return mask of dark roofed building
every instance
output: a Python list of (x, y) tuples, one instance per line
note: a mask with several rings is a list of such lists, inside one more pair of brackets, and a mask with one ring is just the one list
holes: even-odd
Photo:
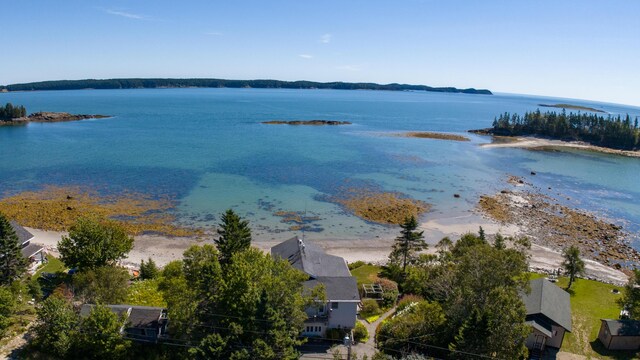
[(303, 330), (303, 336), (324, 336), (327, 329), (335, 328), (354, 329), (357, 313), (357, 306), (360, 300), (356, 279), (352, 276), (344, 259), (340, 257), (325, 253), (323, 249), (310, 242), (305, 242), (296, 236), (271, 248), (272, 257), (286, 260), (295, 268), (307, 274), (309, 278), (304, 284), (305, 289), (312, 289), (320, 285), (324, 285), (327, 302), (306, 308), (308, 317)]
[(634, 320), (621, 320), (601, 319), (601, 326), (598, 337), (599, 341), (603, 344), (606, 349), (613, 350), (636, 350), (640, 349), (640, 321)]
[[(109, 309), (119, 317), (125, 320), (125, 324), (121, 330), (121, 334), (131, 338), (146, 341), (159, 341), (166, 333), (166, 328), (168, 324), (167, 310), (160, 307), (137, 306), (129, 305), (106, 305)], [(80, 313), (81, 317), (87, 317), (95, 305), (89, 304), (84, 304), (81, 309)]]
[(11, 220), (10, 224), (16, 233), (21, 250), (22, 256), (29, 260), (29, 270), (33, 271), (41, 264), (45, 261), (44, 247), (31, 243), (34, 237), (35, 236), (15, 221)]
[(527, 340), (527, 347), (533, 351), (541, 351), (548, 347), (560, 348), (564, 338), (565, 331), (571, 332), (572, 327), (571, 320), (571, 312), (570, 297), (568, 293), (552, 283), (545, 279), (535, 279), (530, 282), (531, 292), (528, 294), (523, 294), (522, 298), (525, 305), (527, 314), (525, 320), (533, 329)]

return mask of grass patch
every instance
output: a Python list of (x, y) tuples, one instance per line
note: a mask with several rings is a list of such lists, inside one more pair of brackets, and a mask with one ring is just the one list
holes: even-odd
[[(623, 295), (611, 293), (614, 288), (623, 291), (620, 287), (591, 280), (579, 279), (573, 283), (570, 293), (572, 314), (572, 333), (566, 333), (561, 351), (587, 356), (589, 358), (622, 359), (632, 359), (637, 358), (635, 353), (620, 351), (610, 352), (605, 349), (597, 338), (601, 323), (600, 319), (619, 319), (620, 307), (616, 301)], [(568, 285), (568, 279), (561, 276), (556, 284), (563, 289)]]
[(38, 269), (32, 277), (32, 279), (38, 279), (42, 273), (56, 273), (60, 271), (63, 272), (67, 269), (63, 262), (59, 259), (51, 255), (47, 255), (47, 262), (42, 266)]
[(127, 298), (126, 303), (133, 305), (143, 306), (166, 307), (167, 305), (163, 298), (162, 294), (158, 288), (158, 279), (152, 279), (150, 280), (142, 280), (133, 282), (127, 289)]
[(365, 317), (364, 318), (368, 323), (372, 323), (379, 319), (381, 315), (379, 314), (377, 315), (373, 315)]
[(359, 288), (364, 284), (368, 284), (375, 283), (379, 277), (378, 274), (382, 271), (382, 267), (374, 265), (365, 264), (355, 269), (351, 270), (351, 274), (356, 278)]

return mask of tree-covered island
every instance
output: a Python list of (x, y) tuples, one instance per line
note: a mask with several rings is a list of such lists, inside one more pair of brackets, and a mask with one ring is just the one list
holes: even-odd
[(471, 132), (507, 136), (534, 135), (548, 137), (555, 139), (573, 141), (583, 141), (593, 145), (622, 150), (640, 150), (640, 130), (638, 126), (638, 118), (632, 119), (628, 114), (623, 117), (610, 115), (606, 116), (589, 113), (567, 113), (563, 111), (559, 113), (552, 111), (543, 113), (538, 110), (533, 112), (527, 112), (522, 116), (518, 114), (511, 114), (507, 112), (495, 118), (491, 129), (475, 130)]
[(87, 119), (106, 118), (110, 116), (103, 115), (73, 114), (65, 112), (38, 112), (27, 115), (27, 111), (25, 107), (21, 105), (14, 105), (11, 103), (7, 103), (4, 107), (0, 106), (0, 126), (5, 125), (20, 125), (32, 122), (56, 122), (73, 121)]
[(492, 95), (491, 91), (484, 89), (477, 89), (473, 88), (461, 89), (453, 87), (434, 87), (423, 85), (397, 84), (356, 83), (340, 82), (329, 82), (325, 83), (309, 81), (285, 81), (265, 79), (253, 80), (237, 80), (200, 78), (182, 79), (158, 78), (143, 79), (139, 78), (127, 78), (125, 79), (95, 79), (73, 80), (60, 80), (15, 84), (0, 86), (0, 91), (9, 91), (62, 90), (97, 89), (123, 89), (146, 88), (187, 88), (191, 87), (202, 88), (271, 88), (294, 89), (327, 89), (350, 90), (376, 90), (399, 91), (419, 91), (476, 94)]

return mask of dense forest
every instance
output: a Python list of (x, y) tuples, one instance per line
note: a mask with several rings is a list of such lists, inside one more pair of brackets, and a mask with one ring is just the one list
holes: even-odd
[(460, 89), (452, 87), (432, 87), (423, 85), (393, 84), (360, 83), (332, 82), (325, 83), (306, 81), (250, 80), (200, 79), (145, 79), (133, 78), (131, 79), (110, 79), (98, 80), (94, 79), (78, 80), (63, 80), (38, 82), (8, 85), (0, 88), (10, 91), (60, 90), (95, 89), (121, 89), (144, 88), (183, 88), (187, 87), (210, 88), (274, 88), (297, 89), (324, 89), (357, 90), (422, 91), (479, 94), (491, 95), (491, 91), (484, 89)]
[(15, 118), (26, 117), (26, 108), (23, 106), (15, 106), (10, 103), (8, 103), (3, 107), (0, 106), (0, 121), (7, 121), (11, 120)]
[(565, 140), (584, 141), (594, 145), (626, 150), (637, 150), (640, 146), (640, 130), (638, 126), (638, 118), (632, 121), (631, 117), (627, 114), (624, 118), (620, 116), (605, 116), (589, 113), (544, 112), (537, 111), (533, 112), (526, 112), (524, 115), (505, 113), (494, 119), (492, 134), (512, 136), (517, 135), (540, 135)]

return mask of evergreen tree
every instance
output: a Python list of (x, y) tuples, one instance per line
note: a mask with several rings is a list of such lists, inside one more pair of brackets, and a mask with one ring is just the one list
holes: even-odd
[(566, 248), (563, 252), (564, 261), (562, 265), (564, 269), (569, 276), (569, 281), (567, 289), (569, 289), (577, 276), (583, 274), (585, 269), (585, 265), (584, 261), (580, 257), (580, 252), (579, 248), (573, 245), (568, 248)]
[(219, 238), (214, 241), (219, 252), (220, 259), (220, 263), (224, 265), (228, 264), (233, 255), (244, 250), (249, 249), (252, 240), (251, 233), (247, 220), (242, 220), (231, 208), (222, 215), (218, 231)]
[(624, 309), (628, 311), (629, 318), (636, 320), (640, 320), (640, 270), (635, 269), (627, 284), (625, 286), (623, 293), (623, 297), (619, 299), (619, 303)]
[(9, 220), (0, 212), (0, 285), (8, 285), (15, 280), (19, 278), (25, 273), (27, 265), (27, 261), (22, 255), (18, 237)]
[(160, 272), (156, 264), (153, 260), (153, 259), (149, 257), (147, 262), (145, 264), (144, 260), (141, 260), (140, 271), (140, 278), (143, 280), (152, 279), (157, 278)]
[(397, 237), (390, 256), (390, 260), (395, 261), (401, 261), (403, 275), (406, 274), (406, 266), (415, 260), (415, 253), (425, 249), (428, 247), (423, 238), (423, 231), (416, 231), (418, 225), (416, 217), (412, 216), (407, 218), (404, 223), (399, 226), (402, 228), (401, 235)]
[(6, 329), (10, 323), (9, 318), (13, 314), (16, 307), (16, 298), (8, 286), (0, 286), (0, 339), (2, 339)]

